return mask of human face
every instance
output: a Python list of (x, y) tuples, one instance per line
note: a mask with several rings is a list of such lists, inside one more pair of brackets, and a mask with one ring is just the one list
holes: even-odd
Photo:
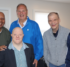
[(4, 25), (5, 23), (5, 19), (4, 14), (0, 12), (0, 30)]
[(53, 14), (48, 17), (48, 21), (52, 29), (52, 30), (56, 32), (58, 30), (60, 21), (59, 17), (55, 14)]
[(24, 37), (23, 32), (20, 28), (15, 28), (12, 33), (11, 35), (12, 37), (12, 42), (15, 44), (21, 44), (22, 43), (23, 35)]
[(19, 19), (20, 22), (20, 20), (25, 21), (27, 18), (27, 14), (28, 12), (25, 6), (24, 5), (20, 5), (17, 9), (17, 15)]

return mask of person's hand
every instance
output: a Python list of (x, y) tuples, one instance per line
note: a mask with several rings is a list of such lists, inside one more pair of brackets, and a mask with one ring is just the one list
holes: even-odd
[(34, 59), (33, 65), (34, 63), (35, 65), (35, 67), (37, 67), (38, 61), (39, 60)]
[(1, 46), (0, 47), (0, 51), (4, 51), (7, 47), (8, 46), (3, 45)]

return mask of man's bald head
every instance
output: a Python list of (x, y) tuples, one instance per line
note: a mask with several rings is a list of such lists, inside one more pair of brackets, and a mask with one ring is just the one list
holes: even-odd
[(24, 4), (21, 3), (17, 5), (17, 9), (18, 11), (18, 7), (23, 6), (26, 8), (27, 11), (27, 6)]
[(22, 43), (22, 40), (24, 35), (22, 29), (18, 27), (14, 28), (11, 35), (12, 37), (12, 42), (16, 44), (18, 44)]
[(12, 34), (17, 31), (19, 32), (20, 31), (23, 35), (23, 32), (21, 28), (19, 27), (17, 27), (13, 29)]
[(3, 25), (4, 27), (5, 21), (5, 16), (3, 12), (0, 12), (0, 30), (2, 30)]
[(0, 15), (3, 15), (5, 19), (5, 16), (3, 12), (0, 12)]
[(48, 16), (48, 18), (53, 15), (55, 14), (59, 19), (59, 14), (56, 12), (50, 12)]

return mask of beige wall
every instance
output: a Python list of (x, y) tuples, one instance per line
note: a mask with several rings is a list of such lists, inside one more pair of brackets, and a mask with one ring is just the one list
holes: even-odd
[(36, 10), (41, 11), (39, 10), (43, 11), (48, 12), (54, 11), (59, 13), (61, 19), (61, 23), (60, 24), (65, 27), (70, 29), (70, 4), (62, 3), (50, 2), (46, 1), (42, 1), (38, 0), (40, 1), (34, 0), (36, 1), (32, 0), (0, 0), (0, 8), (10, 8), (11, 10), (11, 22), (17, 19), (16, 11), (16, 7), (19, 3), (23, 3), (27, 5), (28, 9), (28, 17), (29, 15), (30, 19), (34, 19), (33, 16), (33, 11)]

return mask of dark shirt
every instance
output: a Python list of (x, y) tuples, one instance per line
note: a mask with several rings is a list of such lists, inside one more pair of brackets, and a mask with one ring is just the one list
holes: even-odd
[(54, 37), (57, 37), (58, 33), (58, 29), (56, 33), (53, 33)]
[[(14, 50), (10, 49), (7, 48), (5, 51), (0, 51), (0, 67), (18, 67), (16, 63), (16, 58), (14, 52)], [(26, 58), (27, 66), (28, 67), (36, 67), (33, 65), (34, 57), (33, 46), (30, 44), (25, 44), (30, 48), (27, 48), (24, 50)], [(20, 55), (19, 52), (18, 55)], [(20, 59), (19, 57), (18, 59)], [(24, 62), (23, 63), (24, 65)], [(21, 67), (21, 66), (20, 65), (20, 67)]]
[(3, 45), (8, 45), (10, 43), (11, 39), (11, 35), (9, 31), (4, 27), (3, 26), (2, 31), (0, 34), (0, 46)]
[(70, 32), (67, 39), (67, 44), (68, 50), (66, 58), (66, 62), (65, 60), (66, 64), (66, 67), (70, 67)]

